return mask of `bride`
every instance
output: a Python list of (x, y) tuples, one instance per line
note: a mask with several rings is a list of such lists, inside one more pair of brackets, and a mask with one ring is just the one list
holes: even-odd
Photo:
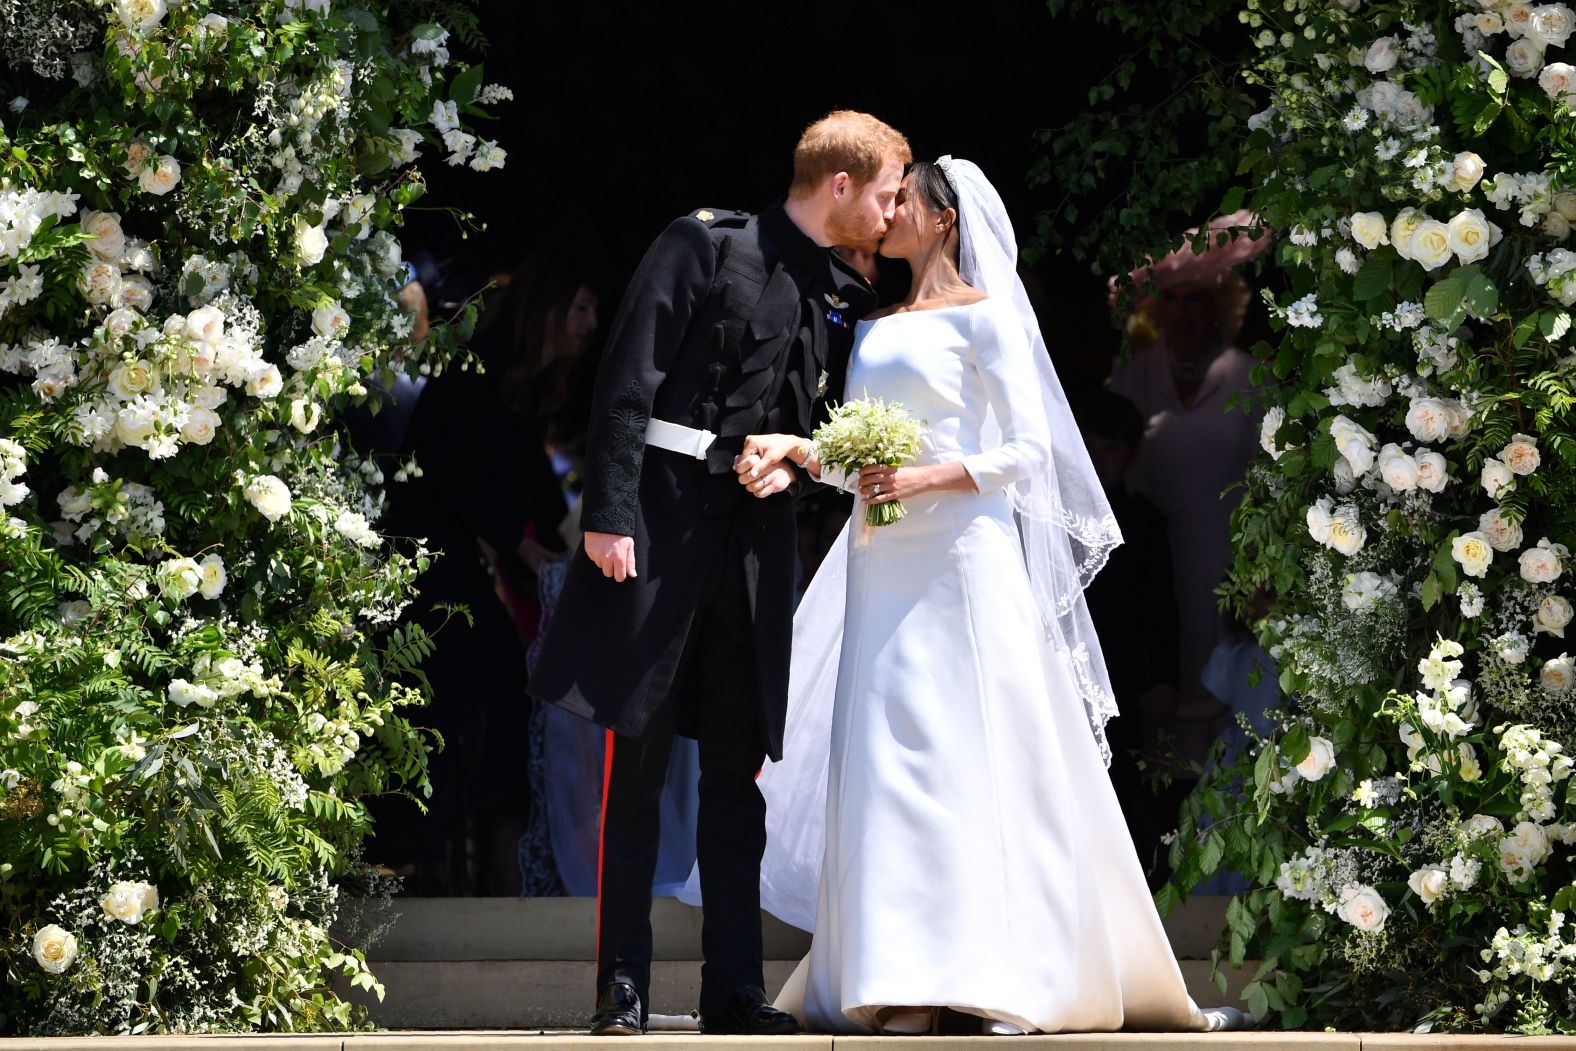
[[(1105, 771), (1104, 722), (1116, 709), (1081, 592), (1121, 538), (1063, 397), (1015, 266), (1017, 244), (1000, 198), (974, 163), (946, 158), (911, 167), (881, 254), (907, 260), (914, 275), (908, 298), (858, 326), (846, 392), (899, 402), (928, 426), (924, 450), (911, 465), (865, 469), (855, 478), (823, 477), (873, 504), (901, 499), (908, 516), (889, 527), (867, 527), (857, 507), (843, 541), (821, 567), (797, 614), (786, 761), (769, 766), (759, 781), (770, 815), (762, 892), (767, 909), (814, 932), (811, 952), (780, 1001), (819, 1032), (929, 1032), (942, 1008), (978, 1017), (984, 1033), (1208, 1029), (1233, 1023), (1234, 1012), (1204, 1014), (1189, 1000)], [(770, 467), (786, 458), (822, 476), (812, 445), (800, 436), (753, 436), (739, 462), (740, 481), (758, 492), (772, 488)]]

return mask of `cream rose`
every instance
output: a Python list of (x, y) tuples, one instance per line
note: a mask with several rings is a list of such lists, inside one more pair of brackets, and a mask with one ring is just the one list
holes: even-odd
[(1418, 476), (1417, 481), (1418, 487), (1433, 493), (1439, 493), (1444, 490), (1449, 480), (1447, 462), (1441, 454), (1427, 449), (1420, 449), (1413, 457), (1416, 463)]
[(1515, 474), (1502, 462), (1493, 458), (1488, 458), (1484, 462), (1480, 476), (1481, 485), (1491, 499), (1498, 499), (1501, 493), (1512, 491), (1515, 485)]
[(112, 304), (118, 308), (129, 308), (145, 312), (153, 306), (153, 287), (149, 280), (141, 275), (131, 274), (123, 277)]
[(1449, 885), (1449, 875), (1446, 869), (1437, 865), (1430, 865), (1416, 871), (1408, 878), (1408, 887), (1427, 905), (1431, 905), (1447, 892)]
[(1484, 160), (1476, 152), (1465, 151), (1459, 153), (1453, 158), (1451, 187), (1459, 192), (1467, 192), (1474, 188), (1482, 178), (1485, 172)]
[(1489, 224), (1480, 209), (1467, 209), (1456, 215), (1446, 227), (1450, 248), (1464, 265), (1479, 261), (1487, 256), (1492, 240), (1492, 234)]
[(1545, 689), (1552, 693), (1563, 693), (1568, 691), (1576, 680), (1576, 666), (1567, 655), (1563, 654), (1545, 662), (1540, 672), (1540, 682)]
[(276, 397), (283, 391), (283, 383), (281, 374), (277, 366), (270, 364), (259, 370), (246, 381), (246, 393), (260, 398), (271, 399)]
[(183, 600), (198, 592), (202, 582), (202, 575), (195, 560), (183, 557), (169, 560), (159, 565), (155, 574), (158, 585), (163, 594), (178, 600)]
[(1296, 765), (1296, 769), (1303, 778), (1310, 781), (1319, 781), (1335, 766), (1335, 754), (1332, 742), (1323, 737), (1315, 736), (1309, 739), (1309, 754)]
[(1483, 532), (1473, 531), (1457, 536), (1452, 542), (1452, 558), (1462, 566), (1463, 573), (1468, 576), (1482, 578), (1493, 559), (1493, 549)]
[(321, 407), (314, 401), (307, 399), (295, 399), (291, 401), (290, 414), (290, 422), (295, 429), (303, 433), (310, 433), (318, 424), (321, 414)]
[(154, 162), (143, 166), (138, 177), (139, 185), (143, 191), (154, 195), (161, 196), (168, 194), (180, 183), (182, 172), (181, 167), (177, 159), (170, 155), (163, 155)]
[(125, 249), (126, 241), (118, 213), (93, 211), (83, 212), (80, 222), (80, 227), (83, 233), (91, 235), (93, 239), (87, 242), (87, 248), (98, 259), (117, 261)]
[(317, 335), (326, 339), (338, 336), (348, 327), (350, 319), (348, 314), (337, 301), (315, 308), (312, 314), (312, 328)]
[(1547, 547), (1533, 547), (1522, 552), (1519, 559), (1519, 568), (1522, 579), (1530, 583), (1551, 583), (1561, 575), (1562, 569), (1559, 557)]
[(189, 338), (210, 348), (216, 348), (225, 333), (225, 318), (220, 310), (212, 306), (203, 306), (186, 315), (185, 331)]
[(1564, 47), (1576, 24), (1576, 15), (1563, 3), (1546, 3), (1535, 7), (1527, 27), (1527, 38), (1543, 46)]
[(1357, 509), (1350, 505), (1344, 505), (1331, 515), (1328, 545), (1344, 555), (1351, 556), (1361, 550), (1366, 541), (1366, 529), (1360, 524)]
[(1512, 440), (1500, 452), (1498, 457), (1513, 474), (1524, 476), (1532, 474), (1540, 465), (1541, 459), (1535, 440), (1532, 436), (1518, 433), (1512, 436)]
[(1561, 595), (1549, 595), (1542, 599), (1533, 615), (1534, 632), (1544, 633), (1563, 638), (1565, 628), (1571, 621), (1573, 614), (1572, 604)]
[(1416, 226), (1408, 245), (1410, 257), (1427, 271), (1431, 271), (1449, 262), (1453, 252), (1450, 228), (1445, 224), (1433, 219), (1425, 219)]
[(312, 266), (322, 261), (328, 248), (328, 238), (322, 226), (309, 224), (299, 216), (295, 221), (295, 233), (294, 238), (297, 260), (302, 266)]
[(220, 424), (220, 419), (214, 411), (197, 404), (189, 410), (186, 422), (182, 427), (181, 436), (185, 442), (197, 445), (207, 445), (212, 441)]
[(120, 289), (121, 279), (121, 272), (118, 266), (111, 262), (100, 260), (96, 260), (85, 265), (80, 272), (78, 279), (78, 288), (89, 303), (98, 306), (111, 305)]
[(1428, 216), (1414, 208), (1404, 208), (1391, 223), (1389, 235), (1390, 241), (1401, 258), (1413, 259), (1411, 243), (1417, 229), (1423, 222), (1428, 221)]
[(1521, 546), (1523, 539), (1523, 532), (1521, 526), (1497, 508), (1484, 512), (1479, 518), (1478, 531), (1486, 536), (1493, 549), (1498, 552), (1509, 552)]
[(1309, 508), (1306, 515), (1306, 523), (1311, 539), (1321, 544), (1327, 544), (1330, 538), (1332, 517), (1330, 501), (1326, 498), (1322, 498)]
[(115, 0), (115, 11), (117, 16), (127, 28), (140, 31), (147, 30), (158, 24), (167, 14), (167, 0)]
[(221, 594), (227, 582), (227, 573), (221, 557), (213, 552), (204, 557), (197, 567), (201, 576), (199, 591), (205, 599), (215, 599)]
[(57, 925), (51, 924), (37, 930), (32, 942), (32, 952), (35, 960), (44, 971), (53, 974), (62, 974), (71, 967), (77, 955), (78, 950), (76, 937)]
[(1390, 242), (1389, 225), (1380, 212), (1360, 212), (1352, 215), (1350, 219), (1352, 238), (1365, 248), (1371, 250)]
[(1518, 77), (1529, 78), (1535, 75), (1542, 67), (1544, 55), (1544, 47), (1536, 41), (1524, 37), (1515, 41), (1508, 46), (1505, 53), (1505, 64), (1510, 73)]
[(123, 166), (130, 176), (136, 177), (141, 174), (152, 155), (152, 151), (149, 145), (141, 139), (136, 139), (127, 145), (127, 155)]
[(129, 401), (140, 395), (157, 392), (161, 387), (150, 363), (145, 358), (130, 362), (123, 362), (111, 371), (108, 380), (108, 387), (111, 393), (122, 400)]
[(1384, 446), (1380, 451), (1377, 462), (1381, 476), (1386, 484), (1395, 492), (1406, 492), (1418, 487), (1419, 473), (1417, 462), (1397, 445), (1391, 443)]
[(1565, 62), (1556, 62), (1545, 65), (1538, 75), (1538, 84), (1551, 99), (1571, 104), (1572, 87), (1576, 85), (1576, 68)]
[(137, 925), (148, 910), (146, 890), (151, 889), (148, 884), (133, 882), (116, 882), (110, 886), (107, 893), (101, 900), (101, 908), (107, 916), (130, 925)]
[(1452, 437), (1452, 423), (1450, 409), (1442, 399), (1430, 397), (1412, 399), (1404, 421), (1413, 438), (1420, 442), (1440, 442)]
[(290, 512), (292, 507), (292, 499), (290, 490), (282, 480), (272, 475), (261, 475), (249, 482), (244, 490), (244, 496), (261, 514), (271, 522), (275, 522)]
[(1569, 222), (1576, 221), (1576, 192), (1564, 190), (1555, 194), (1552, 200), (1552, 208)]
[(1379, 892), (1372, 887), (1364, 885), (1347, 885), (1340, 890), (1337, 912), (1340, 918), (1359, 930), (1372, 933), (1383, 929), (1390, 911)]
[(1370, 46), (1363, 59), (1364, 66), (1372, 73), (1379, 74), (1387, 72), (1395, 67), (1399, 57), (1397, 51), (1398, 40), (1394, 37), (1387, 36), (1376, 39)]
[(104, 324), (107, 335), (113, 339), (120, 339), (132, 332), (139, 326), (142, 320), (141, 316), (134, 308), (122, 307), (114, 310), (106, 317)]
[(1544, 217), (1540, 227), (1541, 233), (1554, 240), (1564, 240), (1569, 237), (1571, 230), (1571, 224), (1558, 211), (1551, 211)]

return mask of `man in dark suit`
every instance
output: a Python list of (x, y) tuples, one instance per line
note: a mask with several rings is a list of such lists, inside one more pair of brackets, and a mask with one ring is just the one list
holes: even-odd
[(875, 304), (871, 286), (830, 247), (874, 251), (890, 222), (909, 148), (904, 136), (867, 114), (839, 110), (808, 127), (796, 148), (790, 195), (758, 216), (704, 209), (675, 221), (655, 240), (632, 280), (612, 329), (593, 399), (583, 497), (584, 556), (574, 560), (530, 688), (533, 695), (608, 727), (599, 903), (597, 1035), (632, 1035), (645, 1031), (652, 951), (651, 884), (657, 855), (659, 799), (675, 733), (698, 739), (701, 769), (697, 846), (704, 904), (701, 1016), (705, 1032), (757, 1035), (798, 1031), (796, 1019), (769, 1006), (763, 988), (758, 872), (765, 844), (764, 803), (753, 781), (766, 757), (780, 758), (788, 679), (795, 560), (794, 469), (779, 463), (746, 489), (733, 471), (747, 435), (778, 432), (809, 433), (830, 374), (841, 373), (851, 345), (853, 321)]

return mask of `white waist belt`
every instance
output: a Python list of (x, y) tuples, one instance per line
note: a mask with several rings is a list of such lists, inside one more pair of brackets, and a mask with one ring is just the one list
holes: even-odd
[(645, 444), (704, 460), (708, 450), (716, 437), (714, 433), (652, 418), (648, 421)]

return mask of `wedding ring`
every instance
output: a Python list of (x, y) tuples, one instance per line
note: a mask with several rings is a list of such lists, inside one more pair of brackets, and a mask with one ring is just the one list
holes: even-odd
[(881, 491), (881, 487), (880, 483), (875, 483), (873, 490), (873, 495), (880, 495)]

